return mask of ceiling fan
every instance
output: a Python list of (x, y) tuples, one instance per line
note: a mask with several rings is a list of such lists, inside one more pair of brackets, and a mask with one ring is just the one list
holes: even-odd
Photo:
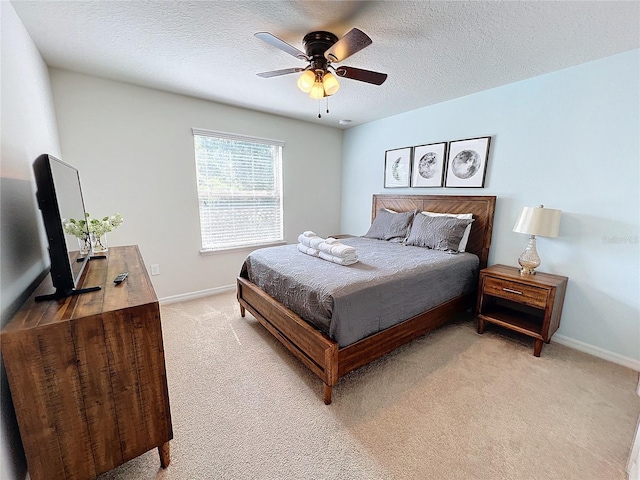
[(354, 27), (340, 39), (331, 32), (323, 31), (316, 31), (306, 34), (303, 39), (305, 53), (267, 32), (259, 32), (254, 35), (269, 44), (301, 60), (309, 62), (306, 68), (291, 68), (260, 73), (256, 74), (263, 78), (267, 78), (295, 73), (303, 72), (299, 78), (297, 84), (301, 91), (310, 94), (311, 98), (318, 99), (332, 95), (337, 92), (340, 86), (335, 76), (351, 79), (376, 85), (384, 84), (388, 74), (346, 66), (335, 67), (331, 64), (341, 62), (347, 58), (371, 44), (372, 40), (364, 32)]

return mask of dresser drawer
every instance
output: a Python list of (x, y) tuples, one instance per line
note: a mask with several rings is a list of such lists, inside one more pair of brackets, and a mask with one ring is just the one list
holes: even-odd
[(512, 281), (486, 276), (484, 280), (484, 294), (490, 295), (514, 301), (520, 303), (544, 309), (547, 305), (548, 290), (546, 289)]

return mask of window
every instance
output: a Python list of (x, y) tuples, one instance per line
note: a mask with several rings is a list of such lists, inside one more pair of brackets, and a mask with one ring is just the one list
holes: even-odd
[(193, 128), (202, 243), (202, 251), (211, 251), (281, 242), (283, 241), (282, 188), (282, 152), (283, 142), (278, 141), (203, 130)]

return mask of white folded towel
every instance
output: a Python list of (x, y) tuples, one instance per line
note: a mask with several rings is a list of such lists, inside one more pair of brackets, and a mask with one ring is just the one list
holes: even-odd
[(344, 258), (333, 256), (322, 251), (319, 252), (319, 257), (330, 262), (346, 266), (354, 264), (358, 262), (357, 257), (353, 258)]
[(312, 256), (317, 257), (330, 262), (346, 266), (354, 264), (358, 262), (357, 256), (347, 258), (337, 257), (307, 246), (299, 242), (297, 245), (298, 250), (303, 253)]
[(319, 250), (314, 249), (310, 247), (308, 247), (300, 243), (297, 246), (299, 251), (308, 255), (319, 257)]
[(325, 240), (324, 242), (320, 243), (317, 249), (330, 255), (343, 258), (351, 258), (356, 256), (356, 250), (354, 247), (336, 242), (330, 244)]
[(350, 265), (358, 261), (357, 253), (354, 247), (340, 243), (337, 239), (330, 237), (326, 239), (321, 238), (311, 231), (306, 231), (298, 236), (298, 250), (309, 255), (319, 257), (337, 264), (346, 265)]
[(324, 241), (324, 239), (320, 237), (311, 237), (309, 241), (309, 245), (311, 248), (318, 249), (319, 245), (323, 243)]
[(298, 236), (298, 241), (305, 246), (313, 248), (318, 249), (318, 245), (324, 241), (324, 239), (316, 235), (312, 236), (307, 236), (303, 234), (302, 234)]

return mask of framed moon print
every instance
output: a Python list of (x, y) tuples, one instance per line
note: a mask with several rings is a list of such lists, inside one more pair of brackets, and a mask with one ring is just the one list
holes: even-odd
[(449, 151), (445, 187), (473, 187), (480, 188), (484, 187), (485, 176), (490, 143), (490, 137), (479, 137), (470, 139), (460, 140), (449, 142)]
[(414, 146), (411, 187), (441, 187), (443, 182), (444, 172), (444, 168), (447, 146), (447, 142)]
[(410, 187), (410, 179), (411, 157), (412, 147), (399, 148), (401, 149), (387, 150), (385, 153), (385, 165), (384, 188), (393, 188)]

